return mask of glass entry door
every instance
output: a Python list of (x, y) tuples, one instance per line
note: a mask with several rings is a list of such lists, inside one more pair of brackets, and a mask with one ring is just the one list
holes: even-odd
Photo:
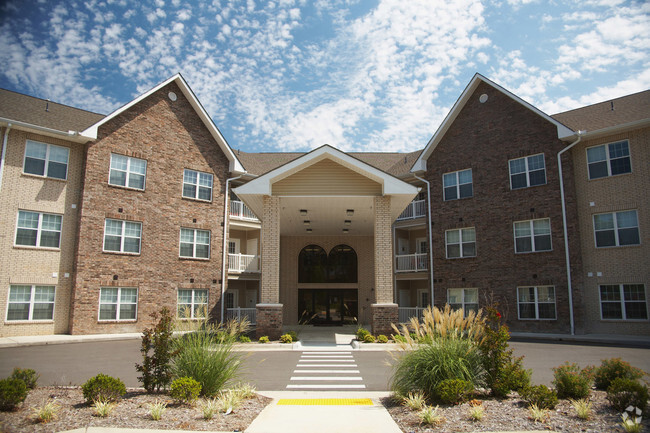
[(298, 292), (298, 318), (300, 323), (309, 323), (317, 325), (322, 324), (352, 324), (357, 322), (358, 306), (357, 289), (300, 289)]

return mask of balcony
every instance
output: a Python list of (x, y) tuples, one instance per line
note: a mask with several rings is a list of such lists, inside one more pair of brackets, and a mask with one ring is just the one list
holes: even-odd
[(241, 201), (230, 200), (230, 217), (246, 221), (252, 221), (259, 222), (259, 220), (255, 214)]
[(228, 254), (228, 271), (235, 273), (244, 273), (248, 272), (253, 273), (260, 273), (260, 256), (255, 255), (235, 254)]
[(418, 307), (398, 307), (399, 323), (409, 323), (412, 318), (417, 318), (420, 323), (423, 319), (423, 312), (426, 308)]
[(396, 260), (395, 272), (413, 272), (428, 271), (428, 255), (425, 253), (417, 253), (415, 254), (399, 255), (395, 256)]
[(398, 221), (418, 218), (426, 216), (426, 205), (425, 200), (417, 200), (411, 202), (397, 219)]
[(240, 320), (247, 317), (251, 325), (256, 325), (256, 308), (242, 308), (236, 307), (234, 308), (227, 308), (226, 311), (226, 317), (225, 315), (226, 320), (234, 320), (232, 319)]

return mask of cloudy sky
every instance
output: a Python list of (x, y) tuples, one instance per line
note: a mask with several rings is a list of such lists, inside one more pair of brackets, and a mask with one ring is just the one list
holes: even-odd
[(1, 0), (0, 5), (0, 87), (106, 114), (180, 71), (233, 148), (248, 151), (305, 151), (327, 143), (348, 151), (408, 151), (423, 148), (474, 74), (479, 72), (550, 114), (650, 88), (650, 2), (613, 0), (231, 0), (198, 1), (174, 0)]

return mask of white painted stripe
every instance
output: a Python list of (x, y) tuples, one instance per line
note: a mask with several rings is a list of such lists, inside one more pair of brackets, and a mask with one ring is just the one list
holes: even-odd
[(360, 381), (363, 379), (360, 377), (354, 377), (332, 376), (317, 376), (313, 377), (307, 376), (299, 376), (295, 377), (291, 377), (290, 380), (293, 381)]
[(289, 389), (365, 389), (366, 387), (365, 385), (353, 384), (340, 384), (342, 385), (334, 384), (300, 384), (298, 385), (287, 385), (286, 388)]
[(318, 354), (323, 355), (338, 354), (342, 355), (347, 354), (351, 354), (351, 352), (349, 351), (315, 351), (303, 350), (302, 354)]
[(357, 364), (301, 364), (303, 365), (299, 364), (298, 363), (297, 368), (302, 368), (323, 367), (337, 367), (341, 368), (358, 367)]
[(332, 374), (330, 373), (339, 374), (360, 374), (360, 370), (328, 370), (317, 369), (313, 370), (294, 370), (293, 374), (294, 373), (298, 373), (315, 374), (317, 373), (322, 374), (322, 373), (327, 374)]
[(336, 358), (341, 359), (346, 358), (351, 359), (354, 357), (351, 355), (306, 355), (302, 354), (301, 359), (306, 358), (310, 358), (327, 359)]
[(321, 362), (342, 363), (352, 363), (356, 362), (353, 359), (351, 360), (327, 359), (312, 359), (302, 360), (302, 359), (298, 361), (303, 363), (316, 362)]

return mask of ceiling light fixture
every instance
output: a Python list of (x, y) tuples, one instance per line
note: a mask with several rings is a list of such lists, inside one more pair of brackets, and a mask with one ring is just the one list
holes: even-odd
[(308, 212), (306, 209), (301, 209), (300, 211), (300, 215), (302, 216), (306, 216)]
[(307, 226), (308, 225), (310, 225), (310, 220), (305, 220), (304, 219), (303, 224)]
[(352, 209), (347, 209), (346, 213), (348, 217), (349, 215), (350, 217), (354, 215), (354, 210)]
[(345, 228), (343, 229), (343, 233), (347, 233), (345, 234), (349, 233), (349, 229)]
[(351, 224), (351, 220), (345, 220), (344, 222), (346, 226), (352, 225)]
[(312, 233), (312, 229), (311, 228), (307, 228), (306, 231), (308, 233)]

